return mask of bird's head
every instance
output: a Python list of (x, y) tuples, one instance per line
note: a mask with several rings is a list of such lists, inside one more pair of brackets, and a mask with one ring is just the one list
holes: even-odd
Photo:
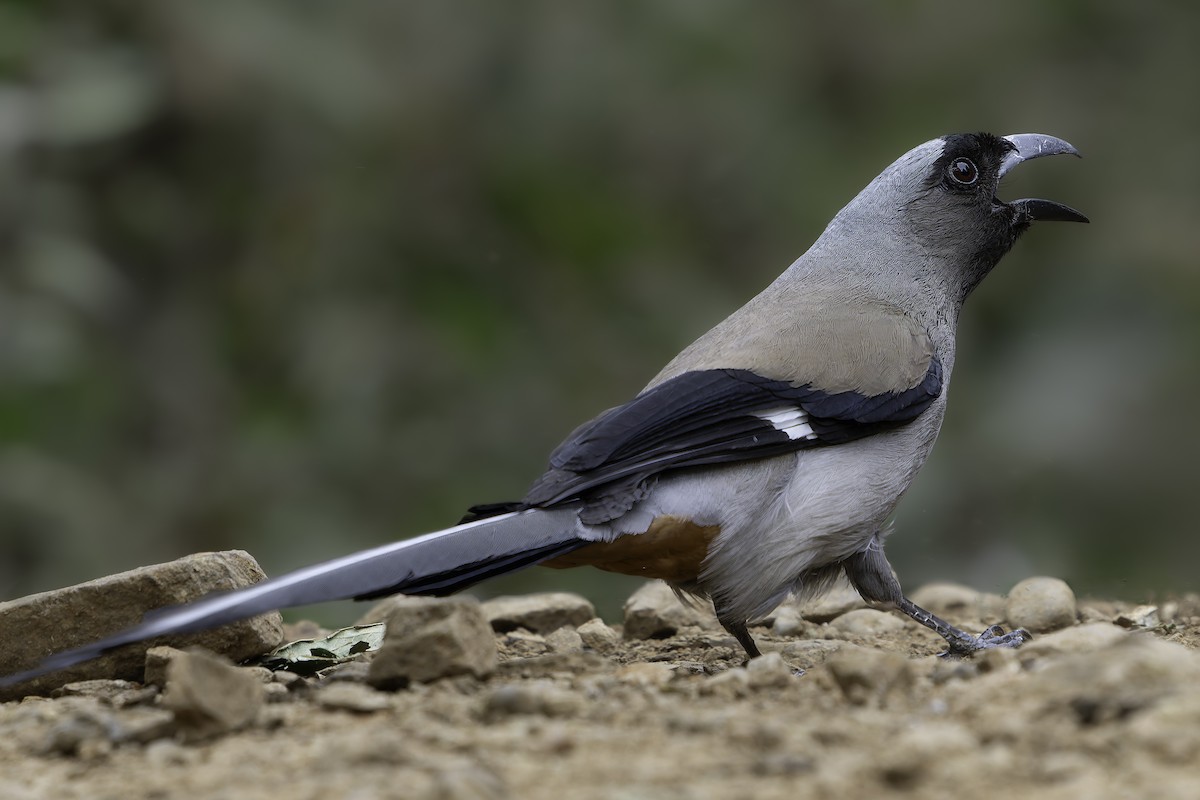
[(947, 135), (911, 152), (926, 155), (924, 159), (914, 159), (915, 177), (923, 175), (920, 186), (908, 203), (912, 211), (929, 211), (933, 217), (943, 216), (964, 223), (970, 222), (988, 228), (1006, 229), (1015, 237), (1035, 221), (1060, 221), (1089, 222), (1083, 214), (1065, 205), (1047, 200), (1026, 198), (1008, 202), (1002, 201), (997, 195), (1001, 179), (1020, 163), (1044, 156), (1064, 154), (1079, 156), (1078, 151), (1066, 141), (1046, 134), (1018, 134), (1001, 136), (985, 133)]
[(905, 242), (908, 255), (902, 261), (909, 269), (921, 261), (912, 259), (915, 250), (953, 271), (944, 278), (953, 279), (963, 299), (1035, 221), (1089, 222), (1083, 214), (1065, 205), (1050, 200), (1027, 198), (1005, 202), (998, 195), (1001, 181), (1016, 165), (1042, 156), (1080, 153), (1065, 140), (1043, 134), (1018, 134), (1002, 136), (986, 133), (949, 134), (917, 146), (889, 166), (844, 209), (833, 227), (877, 230), (894, 242)]

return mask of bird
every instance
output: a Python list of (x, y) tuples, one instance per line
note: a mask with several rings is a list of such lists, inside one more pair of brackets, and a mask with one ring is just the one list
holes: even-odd
[(51, 655), (30, 670), (0, 678), (6, 686), (74, 665), (120, 646), (158, 636), (208, 629), (273, 610), (340, 599), (375, 599), (397, 593), (442, 596), (535, 564), (558, 568), (582, 566), (664, 580), (684, 597), (710, 598), (717, 619), (751, 659), (761, 653), (748, 628), (790, 596), (815, 597), (843, 574), (865, 600), (898, 609), (947, 640), (946, 654), (964, 656), (983, 649), (1020, 646), (1030, 635), (994, 626), (976, 635), (959, 629), (909, 601), (884, 553), (887, 521), (931, 451), (942, 424), (955, 357), (956, 330), (963, 303), (1034, 221), (1089, 222), (1082, 213), (1058, 202), (1029, 198), (1005, 202), (996, 194), (1001, 179), (1025, 160), (1079, 152), (1065, 140), (1043, 134), (997, 135), (981, 132), (944, 135), (919, 145), (895, 160), (842, 208), (811, 246), (765, 289), (678, 354), (634, 398), (580, 425), (550, 454), (548, 467), (520, 501), (476, 506), (455, 526), (326, 561), (248, 587), (148, 613), (140, 624), (93, 643)]

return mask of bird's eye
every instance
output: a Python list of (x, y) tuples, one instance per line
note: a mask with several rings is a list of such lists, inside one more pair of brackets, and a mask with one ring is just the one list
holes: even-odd
[(948, 173), (950, 177), (955, 183), (966, 186), (974, 184), (978, 179), (979, 174), (976, 165), (969, 159), (960, 157), (953, 160), (948, 168)]

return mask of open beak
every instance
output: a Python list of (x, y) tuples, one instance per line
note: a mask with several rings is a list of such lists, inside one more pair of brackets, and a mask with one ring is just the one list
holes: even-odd
[[(1067, 154), (1081, 156), (1073, 145), (1063, 140), (1049, 135), (1035, 134), (1015, 134), (1002, 137), (1016, 148), (1006, 154), (997, 172), (1001, 178), (1018, 164), (1028, 160), (1051, 155)], [(1088, 218), (1078, 211), (1063, 204), (1043, 199), (1027, 199), (1014, 200), (1007, 204), (1025, 215), (1032, 221), (1066, 221), (1088, 223)]]

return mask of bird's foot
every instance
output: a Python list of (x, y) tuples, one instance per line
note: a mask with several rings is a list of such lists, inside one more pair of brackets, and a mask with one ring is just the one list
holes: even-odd
[(929, 628), (945, 639), (949, 650), (939, 655), (951, 658), (964, 658), (982, 650), (998, 648), (1016, 648), (1033, 638), (1031, 634), (1022, 628), (1009, 631), (998, 625), (991, 626), (977, 636), (969, 634), (916, 605), (906, 598), (902, 598), (898, 605), (901, 610), (916, 621)]
[(951, 629), (960, 636), (945, 636), (949, 648), (939, 656), (945, 658), (964, 658), (982, 650), (998, 648), (1017, 648), (1032, 639), (1032, 635), (1024, 629), (1019, 628), (1008, 632), (1001, 625), (993, 625), (974, 637), (957, 629)]

